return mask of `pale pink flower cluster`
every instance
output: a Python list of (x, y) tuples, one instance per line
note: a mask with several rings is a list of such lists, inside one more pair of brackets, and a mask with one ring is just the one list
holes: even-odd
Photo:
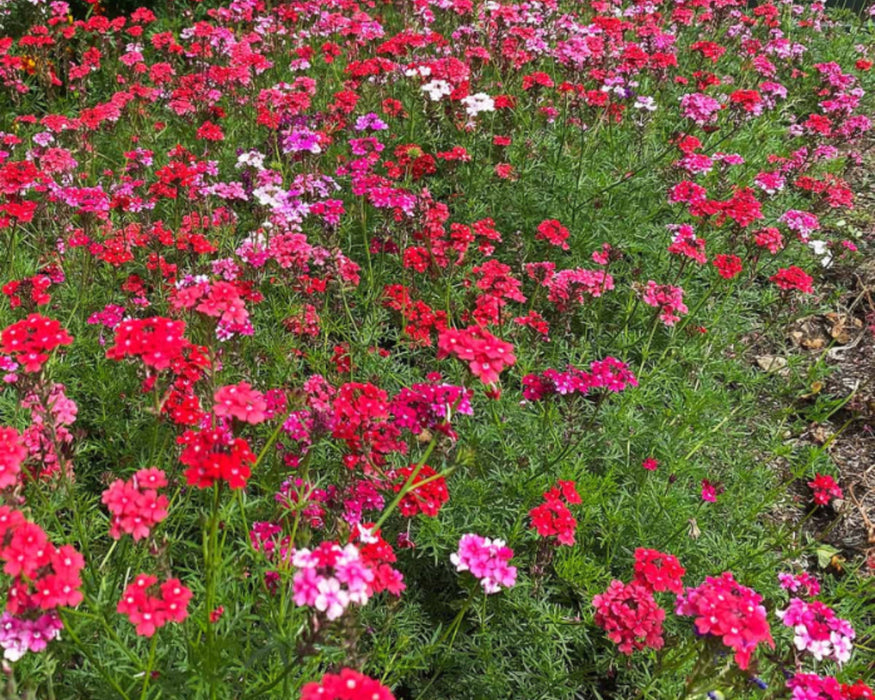
[(59, 636), (63, 628), (63, 624), (55, 610), (33, 619), (18, 617), (5, 611), (0, 619), (0, 647), (4, 650), (3, 655), (6, 660), (14, 662), (20, 659), (28, 652), (39, 652), (45, 649), (48, 643)]
[(309, 606), (325, 614), (327, 620), (334, 620), (341, 616), (350, 604), (365, 605), (372, 594), (373, 571), (366, 564), (355, 545), (349, 544), (342, 548), (335, 542), (323, 542), (313, 551), (302, 547), (293, 554), (292, 563), (298, 569), (293, 578), (293, 600), (298, 607)]
[(837, 617), (833, 610), (819, 601), (807, 602), (799, 598), (791, 598), (788, 607), (784, 610), (776, 611), (776, 615), (780, 618), (785, 626), (793, 628), (795, 646), (801, 651), (805, 650), (811, 653), (817, 661), (832, 659), (841, 665), (850, 659), (855, 633), (850, 623), (846, 620)]
[(778, 220), (783, 223), (792, 231), (794, 231), (802, 242), (807, 242), (811, 233), (820, 229), (820, 224), (818, 218), (813, 214), (809, 212), (797, 210), (787, 210)]
[[(47, 400), (48, 406), (44, 405), (42, 399), (33, 393), (27, 395), (21, 403), (22, 408), (30, 409), (32, 424), (23, 431), (21, 438), (30, 455), (41, 464), (39, 476), (47, 476), (60, 470), (60, 460), (55, 447), (71, 443), (73, 439), (72, 433), (66, 428), (75, 422), (78, 409), (76, 403), (66, 395), (64, 384), (52, 384)], [(66, 460), (68, 471), (73, 466)]]
[(683, 116), (692, 120), (701, 126), (715, 122), (717, 113), (722, 109), (721, 104), (715, 99), (702, 93), (685, 94), (681, 99), (681, 107)]
[(506, 546), (504, 540), (487, 538), (474, 534), (466, 534), (460, 539), (458, 551), (450, 556), (451, 561), (459, 572), (469, 571), (480, 580), (481, 585), (487, 594), (499, 592), (502, 588), (512, 588), (516, 582), (517, 568), (508, 564), (513, 555), (513, 550)]

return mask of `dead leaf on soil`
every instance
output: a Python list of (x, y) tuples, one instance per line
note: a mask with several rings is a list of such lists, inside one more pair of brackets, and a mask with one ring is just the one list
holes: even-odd
[(811, 384), (810, 388), (810, 392), (805, 394), (801, 395), (800, 399), (809, 399), (814, 397), (821, 392), (824, 386), (823, 382), (819, 381), (816, 381)]
[(816, 425), (811, 428), (809, 435), (813, 442), (814, 442), (818, 445), (824, 445), (829, 439), (831, 435), (823, 425)]
[(826, 346), (830, 340), (819, 318), (815, 316), (809, 316), (798, 321), (788, 335), (796, 345), (809, 349), (820, 349)]
[(771, 355), (762, 355), (756, 357), (756, 361), (759, 367), (764, 371), (769, 372), (773, 372), (785, 369), (788, 363), (785, 357)]
[(850, 342), (858, 333), (863, 326), (862, 320), (847, 314), (835, 313), (827, 313), (825, 319), (830, 323), (830, 335), (839, 345), (844, 345)]

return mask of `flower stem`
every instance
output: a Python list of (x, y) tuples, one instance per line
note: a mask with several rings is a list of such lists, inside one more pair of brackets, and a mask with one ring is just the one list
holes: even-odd
[(158, 637), (156, 632), (152, 638), (147, 666), (146, 667), (142, 689), (140, 696), (140, 700), (146, 700), (149, 683), (151, 679), (152, 671), (157, 644)]

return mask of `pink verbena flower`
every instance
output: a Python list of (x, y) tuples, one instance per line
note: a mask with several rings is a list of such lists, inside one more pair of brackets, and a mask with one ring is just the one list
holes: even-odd
[(374, 574), (362, 558), (357, 547), (350, 543), (343, 547), (335, 542), (323, 542), (314, 550), (303, 548), (295, 551), (292, 557), (292, 564), (298, 569), (293, 578), (293, 598), (296, 605), (312, 607), (324, 614), (329, 621), (339, 618), (351, 604), (364, 605), (373, 593)]
[(807, 596), (811, 597), (819, 594), (820, 590), (820, 584), (817, 579), (807, 572), (803, 572), (800, 574), (795, 575), (787, 573), (779, 573), (778, 578), (780, 587), (793, 593), (797, 593), (801, 591)]
[(513, 551), (505, 545), (504, 540), (487, 538), (474, 534), (465, 534), (460, 540), (457, 552), (453, 553), (450, 558), (458, 572), (469, 571), (480, 580), (481, 585), (487, 594), (499, 592), (502, 588), (510, 588), (515, 585), (517, 572), (517, 568), (508, 564), (513, 555)]
[(714, 636), (735, 651), (735, 661), (742, 670), (748, 669), (751, 656), (759, 643), (764, 642), (774, 649), (774, 642), (771, 635), (765, 608), (761, 603), (762, 597), (753, 590), (737, 583), (730, 572), (725, 572), (719, 577), (708, 577), (696, 588), (687, 588), (685, 592), (677, 597), (676, 614), (695, 617), (694, 624), (698, 634)]
[(256, 424), (263, 422), (266, 418), (267, 404), (262, 393), (253, 389), (248, 382), (240, 382), (237, 384), (220, 387), (214, 394), (214, 412), (216, 416), (231, 416), (245, 422)]
[(833, 610), (820, 601), (807, 602), (799, 598), (790, 598), (788, 608), (776, 611), (777, 617), (782, 620), (784, 625), (794, 630), (794, 644), (799, 651), (809, 651), (818, 662), (824, 659), (832, 659), (840, 666), (850, 659), (855, 633), (849, 621), (837, 617)]
[(682, 288), (670, 285), (658, 285), (655, 281), (649, 280), (641, 298), (648, 305), (659, 309), (659, 317), (666, 326), (672, 326), (680, 320), (679, 314), (687, 313), (688, 309), (683, 300), (684, 292)]

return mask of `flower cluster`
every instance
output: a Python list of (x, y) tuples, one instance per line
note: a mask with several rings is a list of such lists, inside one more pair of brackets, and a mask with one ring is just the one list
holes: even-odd
[(72, 477), (73, 471), (72, 461), (65, 447), (73, 442), (73, 435), (69, 428), (75, 421), (78, 411), (77, 404), (67, 396), (63, 384), (53, 383), (39, 393), (28, 393), (21, 402), (21, 406), (31, 411), (31, 423), (21, 434), (22, 441), (31, 459), (27, 461), (28, 471), (33, 477), (44, 478), (60, 473), (63, 467), (67, 477)]
[(778, 578), (780, 587), (793, 593), (801, 592), (808, 597), (817, 596), (820, 591), (820, 584), (817, 579), (807, 572), (803, 572), (796, 575), (782, 572), (778, 574)]
[(115, 539), (120, 539), (122, 533), (132, 534), (134, 541), (148, 537), (153, 527), (167, 517), (168, 498), (157, 491), (167, 485), (165, 473), (158, 468), (139, 469), (132, 478), (126, 481), (119, 479), (115, 481), (103, 493), (101, 501), (108, 507), (111, 514), (110, 535)]
[(567, 242), (570, 234), (569, 230), (561, 224), (558, 220), (551, 219), (541, 222), (538, 226), (535, 238), (545, 240), (551, 244), (564, 250), (569, 250), (570, 246)]
[[(404, 517), (413, 517), (419, 513), (431, 517), (436, 517), (440, 509), (449, 499), (449, 494), (444, 476), (438, 476), (434, 469), (424, 463), (417, 471), (417, 465), (411, 465), (398, 470), (392, 487), (395, 492), (400, 492), (406, 483), (410, 483), (398, 506)], [(410, 478), (415, 470), (416, 474), (411, 482)]]
[(63, 606), (76, 607), (82, 600), (80, 572), (84, 566), (84, 559), (72, 545), (54, 546), (40, 526), (26, 519), (22, 512), (0, 505), (0, 560), (3, 564), (3, 572), (14, 578), (7, 592), (7, 606), (1, 622), (0, 643), (7, 659), (16, 660), (28, 651), (37, 652), (44, 649), (48, 641), (57, 637), (62, 626), (56, 610)]
[(829, 676), (821, 676), (811, 673), (797, 673), (787, 681), (787, 686), (791, 691), (791, 700), (873, 700), (875, 696), (875, 691), (861, 680), (851, 685), (844, 684)]
[(229, 431), (220, 427), (196, 431), (189, 430), (177, 439), (178, 443), (185, 446), (180, 456), (180, 462), (188, 467), (185, 471), (187, 483), (201, 489), (210, 487), (219, 480), (223, 480), (233, 489), (244, 488), (251, 473), (251, 468), (257, 459), (244, 438), (234, 438)]
[(167, 580), (159, 586), (157, 577), (141, 573), (126, 588), (117, 606), (117, 612), (126, 616), (136, 629), (136, 634), (147, 637), (153, 636), (155, 632), (169, 622), (183, 622), (188, 616), (188, 605), (193, 593), (177, 579), (173, 578)]
[(304, 685), (301, 691), (301, 700), (394, 700), (392, 693), (377, 681), (363, 674), (348, 668), (342, 668), (339, 674), (325, 674), (319, 682), (311, 682)]
[(73, 339), (58, 321), (35, 313), (24, 319), (5, 328), (0, 335), (0, 350), (11, 357), (28, 373), (38, 372), (49, 358), (50, 353), (58, 347), (72, 345)]
[(801, 269), (795, 266), (791, 266), (787, 268), (782, 268), (769, 279), (780, 288), (786, 291), (796, 290), (802, 293), (809, 294), (813, 293), (813, 278)]
[(817, 473), (813, 480), (808, 482), (808, 486), (812, 489), (814, 502), (818, 505), (826, 505), (834, 498), (843, 499), (843, 492), (832, 476)]
[(246, 309), (244, 294), (236, 283), (225, 281), (210, 281), (204, 278), (189, 276), (179, 282), (171, 297), (171, 305), (175, 310), (192, 309), (209, 317), (217, 319), (216, 335), (221, 340), (226, 340), (235, 334), (251, 335), (253, 331), (248, 310)]
[(734, 650), (735, 661), (742, 670), (747, 669), (752, 655), (758, 644), (765, 643), (774, 648), (774, 644), (761, 596), (751, 589), (738, 584), (730, 572), (725, 572), (719, 577), (708, 577), (698, 587), (688, 588), (677, 599), (676, 614), (694, 617), (695, 630), (702, 635), (710, 635), (721, 640), (723, 644)]
[(620, 651), (628, 655), (634, 651), (646, 648), (660, 649), (664, 644), (662, 625), (666, 614), (657, 604), (650, 589), (636, 582), (624, 583), (618, 580), (613, 580), (605, 592), (593, 597), (592, 603), (596, 610), (594, 620), (597, 625), (607, 632), (608, 638), (617, 644)]
[(526, 375), (522, 381), (524, 398), (530, 401), (538, 401), (552, 395), (568, 396), (574, 394), (585, 395), (594, 390), (603, 390), (614, 393), (622, 391), (628, 386), (638, 386), (638, 380), (625, 363), (613, 357), (606, 357), (605, 359), (591, 362), (589, 372), (569, 365), (564, 372), (553, 369), (547, 369), (540, 373)]
[(581, 500), (573, 481), (559, 481), (557, 486), (544, 493), (544, 503), (530, 510), (531, 527), (542, 537), (555, 537), (558, 544), (570, 546), (574, 545), (577, 522), (567, 505), (580, 504)]
[(643, 291), (642, 298), (646, 304), (659, 309), (659, 317), (666, 326), (672, 326), (680, 320), (680, 314), (686, 314), (688, 309), (683, 300), (684, 291), (680, 287), (669, 285), (659, 285), (651, 279)]
[(261, 423), (266, 419), (268, 406), (262, 393), (253, 389), (248, 382), (240, 382), (237, 384), (220, 387), (214, 394), (214, 405), (213, 412), (218, 417), (230, 416), (246, 423), (255, 424)]
[(506, 368), (513, 365), (516, 361), (513, 345), (497, 338), (479, 326), (473, 325), (461, 330), (447, 329), (440, 333), (438, 341), (438, 359), (452, 355), (468, 363), (470, 371), (485, 384), (490, 385), (498, 382), (500, 373)]
[(799, 651), (809, 651), (818, 662), (824, 659), (832, 659), (840, 666), (850, 659), (855, 633), (850, 623), (846, 620), (839, 618), (831, 608), (818, 601), (807, 602), (799, 598), (790, 598), (788, 608), (776, 611), (776, 615), (781, 619), (784, 625), (794, 630), (794, 644)]
[(324, 614), (329, 621), (340, 617), (351, 604), (365, 605), (373, 593), (374, 573), (362, 558), (359, 549), (353, 544), (348, 544), (343, 547), (334, 542), (323, 542), (313, 550), (304, 548), (298, 549), (292, 556), (292, 563), (297, 569), (293, 578), (293, 598), (296, 605), (311, 607)]
[(639, 548), (635, 550), (634, 581), (654, 592), (670, 591), (679, 594), (683, 592), (682, 579), (686, 571), (675, 556), (651, 549)]
[(408, 387), (403, 387), (392, 400), (390, 409), (396, 424), (416, 434), (420, 434), (425, 430), (435, 430), (446, 435), (452, 439), (456, 439), (457, 435), (451, 424), (454, 415), (473, 415), (473, 410), (470, 402), (473, 392), (462, 387), (446, 383), (441, 383), (439, 375), (428, 383), (416, 383)]
[(185, 322), (159, 317), (152, 317), (147, 319), (137, 320), (131, 319), (123, 321), (115, 328), (114, 344), (107, 350), (106, 355), (109, 359), (121, 360), (127, 357), (139, 357), (146, 366), (158, 370), (168, 369), (175, 360), (181, 358), (188, 342), (184, 337), (186, 326)]
[(450, 556), (451, 562), (459, 572), (470, 571), (479, 581), (486, 594), (498, 593), (503, 588), (511, 588), (516, 584), (517, 568), (508, 564), (513, 556), (513, 550), (506, 546), (504, 540), (486, 538), (476, 534), (466, 534), (461, 537), (457, 551)]
[(27, 652), (39, 652), (44, 650), (50, 641), (58, 638), (63, 627), (63, 623), (57, 613), (53, 611), (40, 615), (34, 619), (15, 616), (5, 611), (0, 618), (0, 646), (4, 651), (4, 658), (9, 661), (16, 661), (23, 657)]
[(12, 427), (0, 427), (0, 489), (4, 489), (17, 483), (21, 469), (21, 465), (28, 455), (28, 451), (22, 442), (21, 435)]

